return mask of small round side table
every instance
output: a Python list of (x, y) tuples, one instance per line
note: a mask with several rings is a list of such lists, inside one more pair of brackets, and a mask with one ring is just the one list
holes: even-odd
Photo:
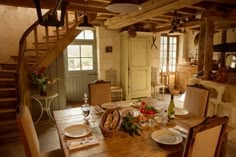
[[(44, 111), (45, 112), (46, 112), (49, 118), (50, 120), (50, 118), (54, 120), (54, 119), (51, 113), (50, 108), (52, 100), (58, 96), (58, 93), (54, 93), (56, 94), (50, 94), (46, 96), (42, 96), (38, 94), (36, 95), (31, 96), (31, 98), (37, 101), (40, 106), (41, 110), (41, 113), (39, 117), (34, 123), (35, 124), (37, 124), (42, 117)], [(45, 102), (45, 106), (43, 106), (43, 102), (42, 104), (43, 99)]]

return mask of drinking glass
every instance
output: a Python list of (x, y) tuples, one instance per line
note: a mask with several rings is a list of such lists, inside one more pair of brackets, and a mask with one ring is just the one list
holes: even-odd
[(88, 104), (84, 104), (81, 106), (83, 117), (84, 115), (84, 119), (87, 123), (89, 119), (90, 109), (90, 105)]

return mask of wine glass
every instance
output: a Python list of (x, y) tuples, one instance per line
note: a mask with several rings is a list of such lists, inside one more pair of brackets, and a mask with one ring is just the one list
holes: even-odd
[(90, 109), (90, 105), (88, 104), (83, 104), (81, 107), (82, 113), (84, 117), (84, 119), (87, 123), (89, 119)]

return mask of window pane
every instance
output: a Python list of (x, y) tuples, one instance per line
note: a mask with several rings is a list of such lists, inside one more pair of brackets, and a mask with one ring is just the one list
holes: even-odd
[(93, 59), (91, 58), (83, 58), (81, 59), (82, 65), (82, 70), (93, 70)]
[(80, 46), (78, 45), (70, 45), (67, 47), (67, 51), (68, 57), (79, 57), (80, 55)]
[(81, 57), (93, 57), (93, 49), (92, 45), (81, 45)]
[(84, 39), (84, 31), (79, 32), (81, 33), (75, 38), (78, 39)]
[(68, 71), (71, 71), (80, 70), (80, 60), (77, 58), (69, 58), (68, 61)]
[(94, 35), (93, 31), (89, 30), (85, 30), (85, 39), (92, 39), (90, 40), (94, 39)]

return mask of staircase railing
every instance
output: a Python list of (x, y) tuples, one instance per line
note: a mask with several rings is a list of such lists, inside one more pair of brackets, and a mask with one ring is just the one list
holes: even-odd
[[(64, 30), (57, 27), (52, 27), (55, 28), (40, 26), (38, 21), (32, 24), (24, 33), (20, 39), (19, 44), (18, 59), (16, 76), (17, 82), (18, 104), (17, 109), (20, 109), (22, 105), (30, 106), (30, 82), (29, 78), (30, 74), (29, 74), (34, 68), (39, 66), (43, 66), (47, 67), (50, 63), (44, 64), (40, 64), (40, 62), (45, 62), (45, 56), (52, 52), (58, 54), (64, 51), (58, 52), (54, 52), (62, 50), (54, 48), (63, 43), (58, 42), (66, 39), (70, 42), (78, 35), (79, 31), (75, 29), (76, 25), (79, 23), (78, 18), (76, 12), (66, 12), (65, 23)], [(35, 60), (35, 64), (33, 67), (29, 67), (29, 61), (33, 55)], [(50, 38), (51, 37), (50, 33), (54, 35), (55, 40), (52, 41)], [(45, 39), (44, 43), (40, 43), (40, 38)], [(63, 37), (73, 34), (74, 35), (63, 39)], [(60, 34), (60, 31), (64, 31), (63, 35)], [(39, 47), (43, 44), (45, 47)], [(45, 15), (50, 13), (49, 10)], [(30, 43), (31, 40), (35, 43)], [(52, 64), (52, 57), (50, 61)], [(65, 47), (68, 45), (64, 45), (64, 49)], [(67, 44), (67, 42), (63, 44)], [(59, 47), (63, 48), (62, 46)]]

